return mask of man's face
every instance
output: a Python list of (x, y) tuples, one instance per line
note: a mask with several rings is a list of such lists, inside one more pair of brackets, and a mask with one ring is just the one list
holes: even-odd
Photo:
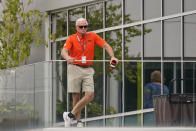
[(85, 34), (87, 30), (88, 25), (86, 21), (82, 21), (78, 22), (78, 23), (76, 27), (77, 32), (79, 32), (81, 34)]

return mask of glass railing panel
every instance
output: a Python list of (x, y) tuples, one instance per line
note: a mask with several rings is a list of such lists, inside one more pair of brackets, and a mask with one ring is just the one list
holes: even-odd
[(184, 85), (181, 87), (183, 90), (183, 95), (181, 95), (182, 99), (181, 106), (181, 111), (180, 113), (182, 114), (181, 119), (181, 126), (196, 126), (196, 69), (196, 63), (194, 62), (186, 62), (183, 64), (184, 68), (184, 77), (180, 82)]
[(181, 93), (181, 83), (180, 79), (182, 78), (181, 72), (182, 68), (181, 67), (181, 63), (179, 62), (164, 62), (163, 67), (164, 65), (164, 73), (163, 71), (164, 79), (164, 85), (166, 85), (168, 87), (169, 91), (169, 93)]
[(89, 127), (103, 127), (103, 120), (102, 119), (100, 120), (94, 120), (86, 122), (86, 126)]
[(104, 79), (103, 62), (95, 62), (94, 61), (93, 66), (95, 72), (94, 77), (94, 90), (95, 94), (94, 96), (94, 100), (88, 104), (87, 109), (87, 117), (90, 118), (88, 117), (93, 117), (102, 116), (103, 114), (103, 102), (104, 98), (103, 100), (104, 84), (103, 79)]
[(5, 130), (14, 131), (15, 121), (15, 70), (13, 69), (9, 69), (11, 70), (4, 70), (0, 71), (0, 130), (4, 131)]
[(52, 114), (53, 109), (52, 104), (52, 62), (42, 62), (34, 65), (35, 70), (34, 71), (34, 84), (35, 86), (34, 91), (35, 89), (34, 100), (34, 127), (36, 128), (47, 127), (52, 125), (52, 118), (53, 118)]
[(127, 127), (132, 127), (141, 126), (141, 114), (135, 114), (137, 115), (133, 115), (125, 116), (124, 119), (124, 126)]
[(106, 119), (106, 127), (121, 127), (122, 125), (122, 117), (116, 117), (114, 118), (110, 118)]
[[(122, 125), (126, 127), (143, 126), (163, 126), (164, 122), (160, 123), (156, 118), (160, 118), (162, 116), (157, 116), (155, 107), (150, 107), (147, 111), (143, 104), (144, 98), (145, 87), (151, 80), (151, 73), (155, 70), (163, 71), (164, 81), (160, 81), (169, 88), (169, 92), (174, 95), (176, 99), (173, 104), (168, 96), (168, 95), (161, 96), (158, 102), (161, 106), (158, 115), (165, 112), (169, 117), (165, 126), (195, 126), (196, 115), (195, 80), (196, 69), (195, 62), (163, 62), (146, 62), (124, 61), (120, 61), (118, 66), (112, 71), (109, 70), (109, 61), (94, 61), (93, 66), (95, 72), (94, 76), (95, 96), (94, 100), (87, 105), (85, 109), (82, 110), (82, 119), (87, 127), (101, 127), (105, 126), (112, 127), (118, 127)], [(16, 69), (0, 71), (0, 130), (21, 130), (37, 128), (48, 127), (58, 124), (63, 124), (63, 119), (62, 115), (64, 111), (72, 111), (72, 99), (70, 93), (68, 97), (67, 88), (67, 61), (48, 61), (25, 66), (17, 67)], [(168, 84), (174, 79), (180, 80), (178, 83)], [(129, 115), (134, 111), (139, 111), (139, 112), (133, 115)], [(119, 118), (112, 114), (118, 114), (121, 113)], [(182, 68), (183, 70), (183, 77), (182, 74)]]
[(144, 113), (143, 116), (143, 126), (150, 126), (151, 127), (156, 126), (155, 123), (154, 112), (147, 112), (149, 113)]
[(136, 110), (140, 110), (142, 106), (141, 104), (142, 96), (142, 92), (141, 94), (142, 88), (142, 78), (141, 74), (142, 70), (142, 63), (140, 62), (124, 62), (124, 71), (125, 93), (125, 112), (133, 111)]
[(34, 69), (34, 65), (26, 65), (28, 66), (23, 66), (16, 69), (16, 106), (15, 123), (15, 127), (17, 130), (30, 129), (34, 127), (34, 123), (36, 122), (36, 118), (34, 116), (34, 105), (35, 101), (34, 90)]
[[(164, 86), (167, 85), (169, 89), (169, 95), (163, 94), (165, 95), (157, 95), (153, 97), (154, 109), (155, 125), (163, 127), (164, 126), (171, 127), (176, 126), (174, 127), (189, 126), (195, 126), (196, 116), (195, 111), (196, 113), (196, 109), (195, 84), (195, 71), (196, 65), (195, 67), (195, 62), (186, 62), (182, 63), (178, 62), (165, 62), (164, 64), (163, 62), (164, 72)], [(151, 90), (155, 92), (154, 88)], [(163, 90), (165, 94), (165, 90), (163, 89)]]
[(109, 115), (119, 113), (123, 112), (122, 111), (122, 62), (119, 62), (115, 70), (111, 71), (109, 70), (109, 66), (110, 66), (109, 62), (106, 62), (105, 70), (106, 70), (105, 82), (106, 88), (105, 100), (106, 106), (106, 114)]
[[(143, 65), (143, 109), (152, 108), (153, 108), (153, 97), (151, 96), (156, 95), (161, 95), (161, 90), (160, 86), (161, 82), (161, 63), (159, 62), (145, 62)], [(158, 84), (155, 83), (160, 83)]]
[[(54, 120), (58, 123), (58, 122), (62, 122), (64, 121), (62, 116), (64, 111), (67, 111), (68, 102), (67, 97), (68, 99), (67, 92), (67, 62), (65, 61), (53, 61), (52, 64), (52, 86), (54, 90), (53, 91), (53, 95), (55, 99), (54, 98), (53, 103), (54, 107), (53, 107), (56, 112), (55, 111), (55, 116)], [(70, 105), (69, 109), (72, 109), (72, 103), (73, 102), (69, 101)]]

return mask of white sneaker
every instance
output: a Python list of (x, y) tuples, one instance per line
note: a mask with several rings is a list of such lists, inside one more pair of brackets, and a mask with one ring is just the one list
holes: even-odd
[(80, 121), (77, 122), (77, 127), (84, 127), (83, 123)]
[(71, 125), (71, 120), (68, 115), (69, 113), (70, 112), (65, 112), (64, 111), (63, 116), (65, 127), (70, 127)]

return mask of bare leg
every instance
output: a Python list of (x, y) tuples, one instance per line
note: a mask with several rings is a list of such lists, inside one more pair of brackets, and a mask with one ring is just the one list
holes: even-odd
[(72, 110), (71, 113), (75, 115), (79, 112), (81, 112), (81, 111), (85, 106), (86, 105), (94, 99), (94, 92), (85, 92), (85, 94), (82, 99), (79, 100)]
[[(73, 109), (78, 102), (79, 102), (80, 98), (80, 93), (72, 93), (73, 105)], [(81, 116), (81, 109), (79, 112), (78, 111), (76, 115), (75, 113), (76, 120), (80, 120)]]

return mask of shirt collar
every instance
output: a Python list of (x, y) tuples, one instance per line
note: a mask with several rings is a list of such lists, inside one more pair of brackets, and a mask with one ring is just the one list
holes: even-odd
[(80, 35), (81, 34), (77, 32), (78, 37), (79, 35), (79, 40), (80, 39), (86, 39), (87, 31), (85, 37), (85, 38), (82, 37), (82, 35)]

